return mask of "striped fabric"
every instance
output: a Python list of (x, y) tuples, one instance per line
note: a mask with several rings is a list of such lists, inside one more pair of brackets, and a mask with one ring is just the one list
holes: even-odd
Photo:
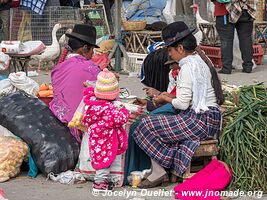
[(96, 83), (95, 92), (95, 96), (100, 99), (112, 100), (116, 99), (119, 94), (120, 91), (117, 79), (113, 73), (111, 72), (106, 68), (104, 70), (98, 74)]
[(176, 115), (153, 115), (144, 117), (133, 133), (133, 137), (138, 146), (151, 158), (164, 167), (174, 169), (180, 177), (185, 172), (189, 165), (192, 157), (195, 151), (200, 144), (200, 141), (212, 138), (220, 132), (220, 126), (221, 114), (218, 108), (213, 107), (209, 107), (209, 110), (201, 114), (196, 114), (194, 110), (188, 109)]

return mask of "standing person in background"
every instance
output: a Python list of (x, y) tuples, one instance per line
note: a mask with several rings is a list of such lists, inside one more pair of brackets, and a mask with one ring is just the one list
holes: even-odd
[(95, 8), (97, 3), (103, 2), (105, 9), (105, 11), (107, 16), (109, 27), (112, 34), (113, 31), (112, 21), (111, 10), (112, 5), (113, 7), (114, 1), (115, 0), (100, 0), (102, 1), (96, 0), (86, 0), (89, 1), (90, 5), (90, 7)]
[(218, 2), (214, 0), (215, 5), (215, 9), (214, 14), (216, 18), (216, 28), (221, 40), (221, 48), (223, 68), (217, 73), (231, 74), (232, 70), (233, 54), (233, 43), (235, 27), (237, 31), (240, 44), (240, 49), (242, 57), (243, 62), (242, 66), (243, 68), (242, 72), (251, 73), (253, 65), (252, 58), (253, 60), (253, 45), (252, 41), (253, 23), (256, 13), (256, 0), (245, 0), (241, 1), (237, 0), (232, 0), (231, 3), (223, 4)]
[(123, 0), (123, 4), (122, 9), (124, 17), (128, 20), (146, 20), (148, 25), (149, 24), (153, 24), (155, 22), (162, 21), (162, 13), (166, 5), (166, 0)]

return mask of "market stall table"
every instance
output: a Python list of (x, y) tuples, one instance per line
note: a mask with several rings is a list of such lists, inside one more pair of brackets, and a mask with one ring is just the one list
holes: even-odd
[(11, 54), (9, 54), (9, 55), (11, 59), (9, 70), (10, 74), (11, 72), (11, 66), (12, 66), (13, 67), (15, 72), (19, 71), (19, 69), (20, 69), (26, 73), (27, 76), (28, 74), (28, 70), (27, 65), (30, 60), (31, 60), (30, 55)]

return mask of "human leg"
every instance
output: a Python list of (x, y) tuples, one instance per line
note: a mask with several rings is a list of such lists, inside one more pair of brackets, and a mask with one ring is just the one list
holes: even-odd
[(216, 28), (220, 38), (221, 44), (221, 49), (223, 68), (218, 73), (231, 74), (232, 69), (233, 55), (233, 49), (234, 29), (234, 24), (230, 23), (227, 20), (225, 24), (225, 18), (227, 18), (227, 16), (220, 16), (216, 17)]
[(111, 33), (113, 32), (112, 18), (111, 11), (111, 6), (113, 5), (114, 1), (112, 2), (109, 0), (103, 0), (103, 5), (104, 3), (105, 10), (107, 17), (108, 23)]
[(127, 178), (131, 173), (133, 171), (141, 171), (145, 169), (149, 169), (151, 166), (150, 159), (146, 153), (136, 144), (133, 137), (132, 138), (132, 134), (135, 128), (138, 126), (139, 122), (140, 121), (136, 121), (131, 127), (129, 134), (128, 141), (128, 148), (126, 152), (125, 159), (124, 178), (124, 184), (126, 184), (127, 186), (128, 182)]
[(238, 32), (239, 41), (243, 41), (245, 42), (240, 42), (239, 45), (242, 57), (243, 63), (242, 62), (243, 72), (249, 73), (252, 71), (253, 63), (252, 61), (253, 57), (253, 45), (252, 38), (253, 26), (253, 22), (252, 18), (245, 9), (243, 12), (240, 18), (236, 24), (237, 34)]
[(96, 173), (94, 179), (93, 187), (93, 191), (95, 191), (99, 192), (104, 191), (113, 190), (113, 186), (114, 185), (110, 184), (109, 178), (110, 172), (110, 168), (111, 167), (107, 168), (96, 170)]

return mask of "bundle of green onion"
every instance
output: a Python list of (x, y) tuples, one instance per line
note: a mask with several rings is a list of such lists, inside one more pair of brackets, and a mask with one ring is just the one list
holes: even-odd
[(224, 126), (223, 131), (220, 137), (220, 159), (228, 164), (233, 170), (233, 178), (229, 189), (238, 189), (246, 191), (253, 190), (259, 190), (267, 192), (267, 87), (261, 83), (254, 85), (246, 86), (235, 88), (231, 91), (226, 92), (226, 99), (225, 103), (222, 107), (224, 120), (223, 121)]

